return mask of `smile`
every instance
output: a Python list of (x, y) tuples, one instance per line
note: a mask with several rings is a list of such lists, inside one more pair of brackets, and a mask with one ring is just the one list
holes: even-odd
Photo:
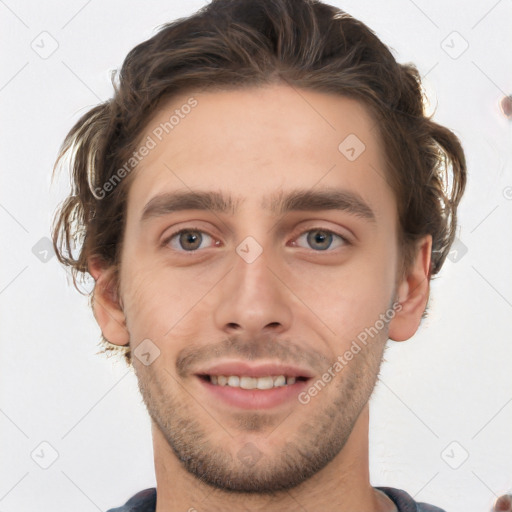
[(218, 375), (205, 375), (201, 377), (209, 380), (213, 385), (234, 387), (248, 390), (253, 389), (263, 390), (290, 385), (294, 384), (297, 380), (308, 380), (304, 377), (298, 377), (281, 375), (275, 376), (267, 376), (256, 378), (254, 377), (230, 375), (232, 376)]
[(307, 386), (310, 378), (280, 375), (274, 376), (254, 377), (230, 375), (204, 375), (196, 375), (205, 392), (209, 404), (221, 404), (240, 409), (252, 410), (257, 409), (271, 409), (286, 404), (299, 404), (298, 396)]

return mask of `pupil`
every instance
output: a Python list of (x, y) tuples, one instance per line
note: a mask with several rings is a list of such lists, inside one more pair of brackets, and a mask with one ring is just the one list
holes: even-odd
[[(193, 250), (197, 249), (200, 245), (202, 239), (201, 235), (194, 232), (189, 231), (183, 232), (180, 236), (180, 243), (183, 248)], [(190, 243), (193, 245), (195, 241), (195, 246), (191, 247), (186, 245)]]
[(308, 236), (308, 243), (313, 246), (316, 244), (320, 244), (320, 246), (317, 246), (318, 249), (323, 250), (328, 249), (332, 242), (332, 234), (322, 231), (312, 231)]

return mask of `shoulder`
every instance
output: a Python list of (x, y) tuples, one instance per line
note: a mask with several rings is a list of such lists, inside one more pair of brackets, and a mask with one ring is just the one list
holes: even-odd
[(374, 487), (377, 489), (385, 493), (395, 504), (399, 512), (446, 512), (446, 511), (436, 506), (427, 503), (417, 502), (406, 492), (400, 489), (388, 487)]
[(130, 498), (125, 504), (120, 507), (110, 509), (105, 512), (154, 512), (156, 508), (156, 488), (149, 488), (139, 492)]

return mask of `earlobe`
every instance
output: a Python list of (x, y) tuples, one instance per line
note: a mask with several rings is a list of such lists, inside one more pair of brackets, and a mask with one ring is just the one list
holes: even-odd
[(416, 332), (419, 326), (428, 301), (430, 284), (430, 265), (431, 259), (432, 239), (431, 235), (427, 235), (418, 242), (415, 259), (406, 276), (399, 285), (397, 291), (397, 300), (400, 304), (398, 311), (390, 322), (388, 335), (391, 340), (398, 341), (404, 341), (412, 337)]
[(101, 259), (93, 256), (88, 261), (88, 266), (89, 272), (95, 281), (92, 304), (95, 319), (100, 327), (103, 335), (110, 343), (122, 346), (128, 345), (129, 341), (129, 335), (126, 325), (126, 321), (121, 300), (117, 292), (117, 286), (115, 272), (115, 268), (111, 266), (105, 266)]

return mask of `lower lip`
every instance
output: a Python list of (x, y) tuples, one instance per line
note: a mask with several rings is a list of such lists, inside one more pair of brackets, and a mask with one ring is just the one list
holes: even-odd
[(264, 390), (254, 389), (248, 390), (235, 387), (216, 385), (202, 378), (197, 377), (206, 390), (216, 398), (231, 406), (237, 407), (243, 409), (268, 409), (278, 406), (287, 402), (298, 401), (298, 394), (308, 386), (308, 380), (304, 381), (297, 381), (293, 384)]

